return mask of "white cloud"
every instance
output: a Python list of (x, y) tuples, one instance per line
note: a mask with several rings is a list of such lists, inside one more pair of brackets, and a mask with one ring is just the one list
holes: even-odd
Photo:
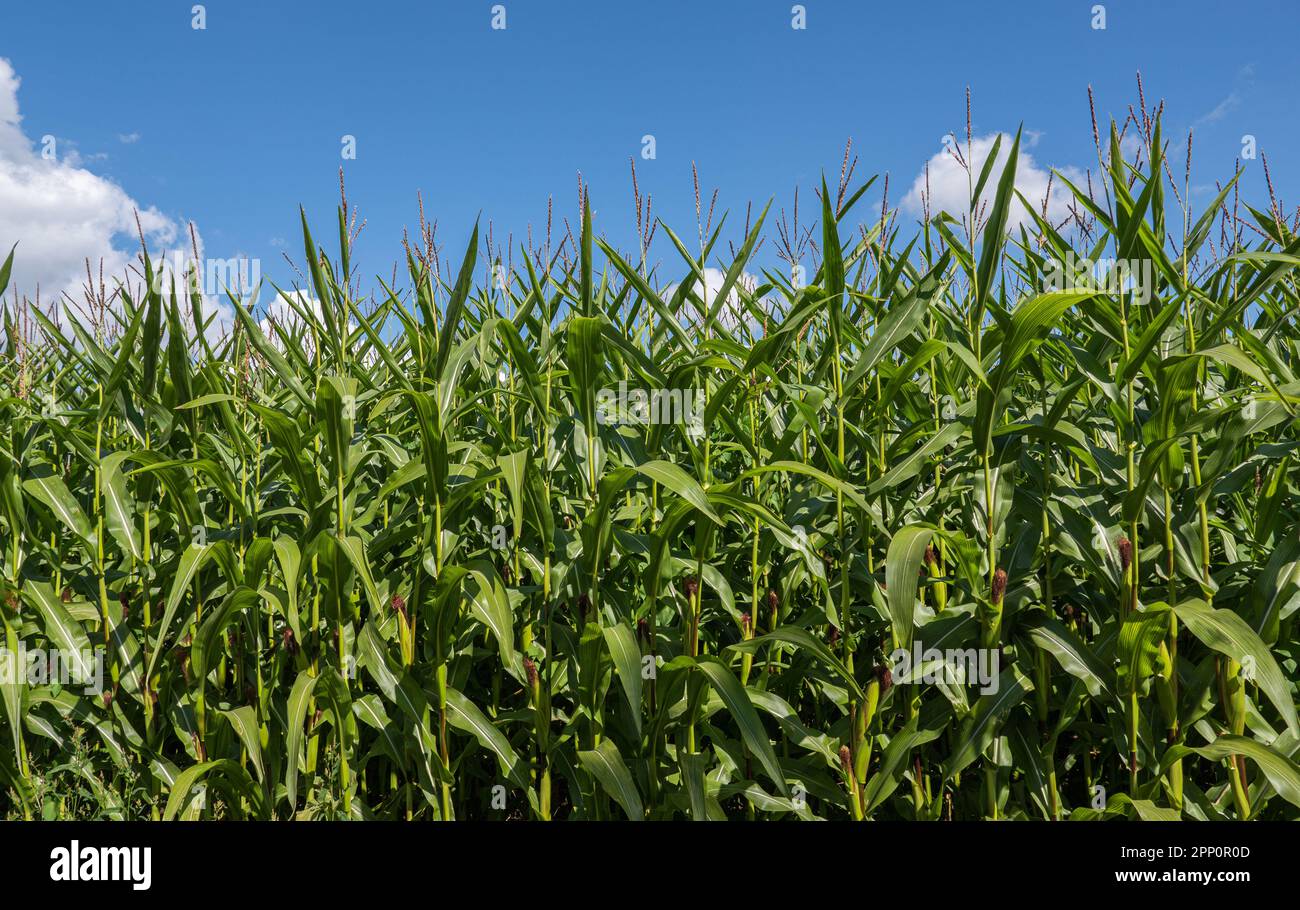
[(97, 278), (101, 259), (105, 276), (125, 276), (135, 253), (137, 231), (134, 212), (138, 211), (142, 228), (155, 256), (172, 244), (186, 241), (176, 223), (155, 208), (139, 204), (118, 185), (80, 166), (88, 159), (78, 155), (69, 140), (55, 140), (54, 149), (68, 152), (49, 160), (41, 154), (45, 142), (33, 143), (22, 130), (18, 99), (19, 79), (8, 59), (0, 58), (0, 237), (1, 257), (17, 242), (10, 290), (33, 298), (39, 285), (42, 302), (56, 300), (63, 291), (79, 301), (88, 258)]
[[(114, 183), (82, 166), (107, 155), (80, 156), (73, 141), (60, 138), (54, 140), (55, 158), (43, 156), (47, 136), (35, 143), (23, 132), (18, 100), (19, 79), (9, 61), (0, 57), (0, 258), (17, 242), (7, 300), (15, 292), (34, 300), (39, 287), (42, 311), (81, 320), (87, 259), (97, 283), (101, 270), (110, 294), (120, 280), (138, 291), (142, 278), (129, 270), (138, 257), (137, 213), (155, 268), (168, 292), (173, 274), (179, 287), (196, 244), (203, 275), (230, 262), (205, 260), (203, 238), (196, 228), (194, 245), (187, 231), (154, 207), (142, 205)], [(218, 288), (204, 288), (203, 314), (215, 314), (207, 329), (208, 342), (215, 343), (232, 329), (234, 314)], [(118, 136), (123, 143), (134, 142), (140, 135), (133, 133)], [(181, 308), (188, 323), (190, 307)], [(65, 293), (73, 305), (60, 300)]]
[[(725, 327), (734, 330), (743, 322), (748, 323), (752, 328), (758, 325), (757, 321), (748, 310), (743, 309), (737, 289), (734, 285), (729, 291), (724, 305), (717, 320)], [(707, 267), (703, 269), (704, 279), (704, 291), (701, 295), (698, 280), (692, 289), (695, 295), (701, 297), (706, 307), (713, 307), (727, 275), (723, 270), (713, 267)], [(760, 283), (755, 276), (743, 271), (735, 283), (751, 295)], [(671, 283), (660, 291), (661, 298), (669, 301), (676, 291), (679, 283)], [(694, 308), (687, 305), (686, 312), (694, 313)]]
[(1193, 127), (1201, 126), (1210, 123), (1216, 122), (1220, 120), (1233, 110), (1239, 106), (1241, 99), (1240, 93), (1234, 90), (1221, 101), (1212, 109), (1194, 121)]
[[(302, 333), (302, 345), (309, 355), (314, 353), (313, 338), (301, 314), (308, 311), (318, 324), (325, 324), (320, 300), (300, 289), (283, 294), (278, 294), (263, 308), (264, 314), (259, 323), (262, 332), (275, 347), (282, 348), (280, 337), (272, 324), (272, 320), (289, 335)], [(349, 334), (357, 329), (357, 323), (350, 317), (346, 323)]]
[(134, 144), (141, 138), (139, 132), (132, 132), (125, 134), (118, 134), (117, 139), (123, 144)]
[[(980, 210), (987, 219), (996, 194), (998, 179), (1006, 163), (1013, 140), (1011, 135), (994, 133), (972, 139), (968, 157), (971, 168), (970, 177), (953, 154), (945, 148), (929, 159), (929, 208), (932, 216), (944, 210), (960, 221), (968, 215), (970, 193), (993, 149), (1000, 134), (1002, 141), (992, 171), (981, 194)], [(1056, 226), (1069, 217), (1072, 194), (1060, 179), (1052, 179), (1048, 195), (1050, 170), (1040, 166), (1026, 148), (1037, 144), (1039, 134), (1027, 132), (1028, 142), (1022, 142), (1018, 156), (1015, 187), (1041, 215), (1043, 199), (1047, 199), (1047, 219)], [(923, 168), (904, 198), (903, 205), (907, 211), (919, 215), (923, 210), (922, 200), (927, 188), (927, 176)], [(1008, 214), (1008, 231), (1017, 231), (1022, 224), (1032, 233), (1033, 220), (1017, 199)], [(1066, 166), (1055, 168), (1078, 186), (1086, 179), (1081, 169)], [(965, 144), (961, 142), (960, 151), (967, 156)]]
[(1239, 69), (1234, 80), (1235, 87), (1213, 108), (1193, 121), (1192, 127), (1197, 128), (1220, 121), (1230, 113), (1239, 108), (1241, 104), (1254, 85), (1255, 69), (1254, 64), (1247, 64)]
[[(263, 334), (274, 348), (284, 353), (285, 347), (280, 335), (272, 324), (272, 319), (289, 337), (298, 336), (298, 343), (306, 356), (310, 358), (315, 354), (314, 337), (301, 315), (302, 311), (309, 312), (318, 323), (323, 325), (324, 321), (320, 300), (300, 289), (283, 294), (277, 294), (264, 308), (264, 315), (259, 320), (259, 326)], [(365, 351), (360, 356), (361, 363), (372, 366), (379, 362), (379, 353), (364, 341)], [(350, 335), (358, 329), (358, 323), (350, 317), (347, 321), (347, 330)], [(354, 350), (348, 350), (348, 356), (355, 358), (358, 353)]]
[(304, 291), (296, 290), (286, 294), (278, 294), (264, 307), (264, 315), (260, 322), (260, 326), (264, 334), (274, 340), (276, 336), (272, 328), (271, 319), (290, 332), (303, 323), (300, 311), (307, 311), (319, 320), (322, 316), (320, 301)]
[(20, 121), (17, 99), (17, 93), (20, 82), (12, 67), (6, 59), (0, 57), (0, 154), (5, 154), (20, 144), (25, 148), (27, 143), (18, 125)]

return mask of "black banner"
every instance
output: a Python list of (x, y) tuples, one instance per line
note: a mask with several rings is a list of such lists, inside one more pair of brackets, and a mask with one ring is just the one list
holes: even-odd
[(1260, 886), (1282, 889), (1295, 883), (1293, 829), (1282, 823), (1208, 824), (1042, 823), (848, 823), (702, 826), (685, 823), (452, 823), (216, 823), (8, 823), (0, 827), (8, 881), (22, 894), (34, 889), (57, 895), (115, 894), (129, 898), (213, 896), (215, 887), (228, 897), (300, 896), (307, 881), (327, 887), (331, 897), (374, 897), (376, 886), (422, 884), (447, 875), (450, 894), (461, 893), (469, 881), (506, 883), (526, 890), (554, 875), (562, 879), (592, 876), (602, 884), (635, 885), (639, 892), (680, 878), (685, 868), (701, 887), (727, 892), (734, 879), (795, 887), (814, 881), (834, 892), (837, 886), (867, 887), (875, 877), (932, 889), (937, 899), (954, 889), (1032, 885), (1068, 889), (1073, 893), (1189, 891), (1218, 896)]

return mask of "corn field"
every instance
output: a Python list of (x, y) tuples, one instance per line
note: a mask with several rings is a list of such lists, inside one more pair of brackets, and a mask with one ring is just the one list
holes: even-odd
[[(1019, 135), (970, 177), (970, 210), (930, 213), (910, 227), (886, 201), (868, 212), (851, 166), (816, 193), (814, 227), (756, 210), (734, 237), (725, 217), (678, 234), (637, 205), (639, 250), (628, 254), (602, 239), (585, 193), (565, 238), (505, 251), (475, 233), (449, 269), (424, 224), (395, 275), (363, 296), (346, 200), (328, 253), (303, 218), (302, 286), (280, 294), (294, 318), (264, 319), (232, 288), (233, 329), (214, 337), (194, 275), (165, 279), (144, 249), (133, 280), (87, 286), (90, 318), (59, 320), (10, 294), (0, 369), (0, 597), (7, 651), (63, 655), (69, 679), (6, 675), (0, 726), (0, 809), (7, 818), (921, 820), (1298, 818), (1300, 541), (1295, 497), (1300, 239), (1276, 200), (1251, 208), (1231, 177), (1200, 212), (1155, 119), (1145, 114), (1102, 135), (1087, 186), (1071, 185), (1073, 218), (1057, 225), (1015, 190)], [(1127, 281), (1058, 280), (1061, 262), (1138, 263)], [(674, 258), (652, 264), (646, 252), (656, 229)], [(756, 251), (768, 242), (783, 264), (764, 268)], [(102, 691), (86, 687), (101, 659)]]

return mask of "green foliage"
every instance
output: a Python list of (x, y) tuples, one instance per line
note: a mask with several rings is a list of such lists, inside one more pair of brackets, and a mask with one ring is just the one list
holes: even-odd
[[(345, 228), (336, 262), (303, 230), (312, 307), (273, 325), (240, 305), (234, 330), (218, 342), (190, 329), (194, 288), (159, 285), (134, 298), (126, 289), (69, 337), (49, 319), (9, 307), (0, 377), (0, 581), (6, 648), (105, 649), (105, 692), (84, 692), (94, 662), (74, 661), (75, 682), (4, 680), (0, 812), (15, 817), (542, 819), (895, 818), (1300, 817), (1296, 618), (1300, 571), (1295, 472), (1300, 243), (1281, 220), (1261, 219), (1257, 240), (1211, 235), (1216, 211), (1184, 216), (1184, 241), (1166, 247), (1159, 128), (1138, 165), (1112, 160), (1096, 199), (1075, 190), (1080, 218), (1065, 237), (1015, 192), (1016, 138), (1002, 173), (973, 174), (972, 213), (991, 198), (981, 229), (939, 213), (899, 252), (889, 213), (862, 225), (847, 216), (860, 194), (822, 188), (819, 263), (806, 287), (772, 275), (753, 283), (763, 218), (722, 258), (715, 231), (694, 255), (671, 231), (683, 272), (672, 284), (596, 236), (587, 202), (568, 257), (528, 250), (524, 266), (476, 287), (481, 251), (477, 226), (454, 277), (412, 253), (404, 286), (361, 301)], [(1068, 253), (1145, 257), (1153, 277), (1149, 301), (1123, 287), (1045, 287), (1043, 274)], [(992, 666), (987, 680), (944, 671), (955, 651)], [(656, 406), (611, 416), (619, 388)], [(896, 647), (924, 657), (901, 673)]]

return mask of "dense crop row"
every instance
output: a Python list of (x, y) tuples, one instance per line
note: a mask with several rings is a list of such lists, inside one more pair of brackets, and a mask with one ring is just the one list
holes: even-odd
[[(701, 230), (698, 250), (663, 228), (680, 257), (672, 276), (599, 240), (586, 204), (565, 243), (483, 263), (478, 233), (446, 279), (425, 247), (407, 254), (409, 281), (360, 304), (345, 210), (333, 259), (304, 230), (304, 294), (285, 294), (297, 317), (265, 323), (240, 306), (234, 331), (218, 342), (192, 327), (200, 296), (156, 279), (146, 254), (138, 281), (99, 298), (94, 321), (55, 323), (36, 309), (8, 305), (0, 385), (0, 589), (7, 648), (63, 656), (72, 680), (7, 677), (0, 720), (0, 810), (13, 817), (830, 818), (1296, 817), (1300, 812), (1296, 621), (1300, 557), (1294, 497), (1300, 242), (1281, 214), (1238, 205), (1234, 180), (1199, 214), (1172, 198), (1159, 125), (1139, 118), (1140, 151), (1125, 161), (1116, 129), (1069, 225), (1052, 225), (1014, 191), (1015, 163), (971, 173), (971, 211), (929, 215), (905, 244), (890, 211), (859, 216), (864, 187), (821, 188), (817, 231), (781, 227), (790, 274), (753, 264), (767, 218), (757, 217), (727, 252), (721, 225)], [(1107, 257), (1131, 264), (1149, 283), (1061, 281), (1063, 263)], [(104, 647), (104, 692), (85, 691)]]

